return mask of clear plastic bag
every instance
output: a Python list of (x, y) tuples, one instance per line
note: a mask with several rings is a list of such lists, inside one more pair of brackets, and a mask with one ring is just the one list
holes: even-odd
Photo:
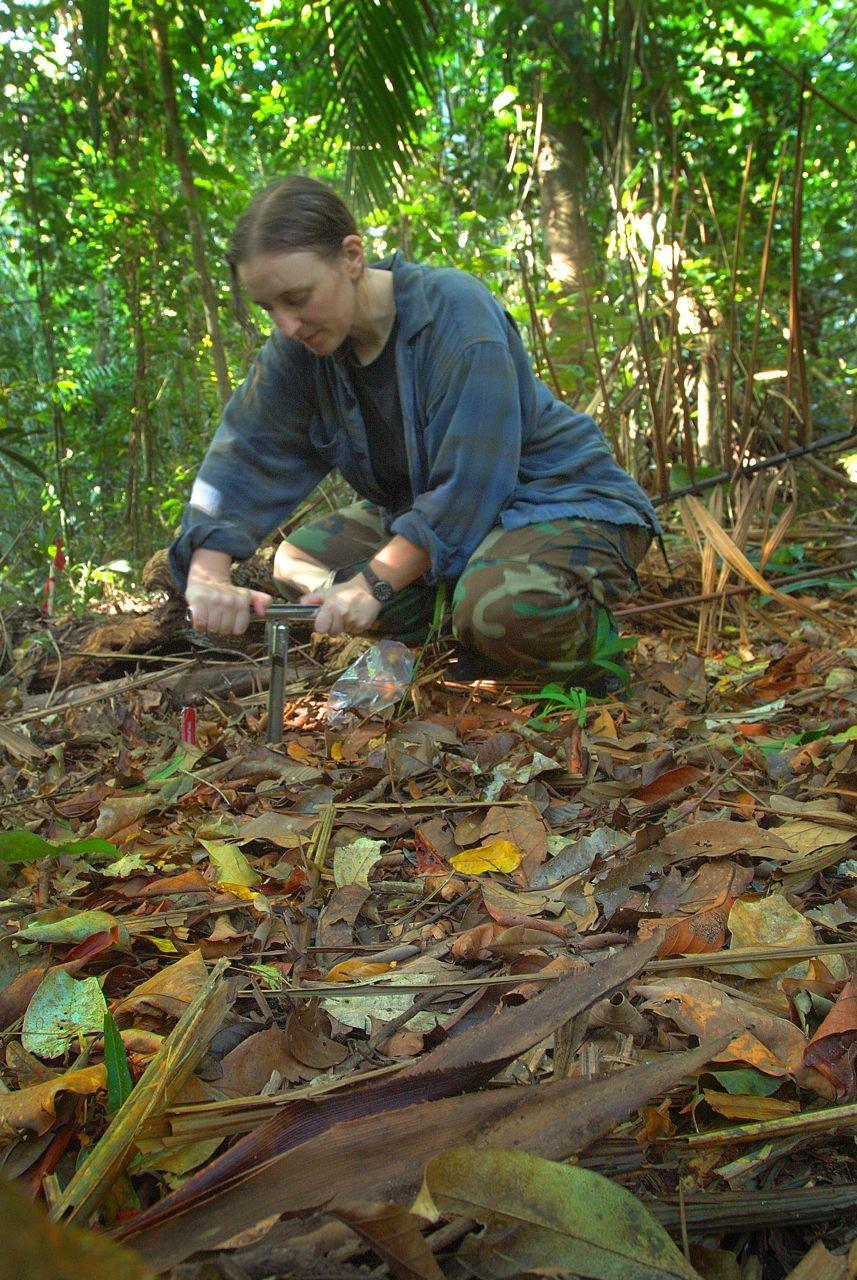
[(349, 712), (368, 717), (396, 704), (408, 689), (413, 675), (414, 654), (400, 641), (383, 639), (366, 651), (342, 673), (330, 690), (327, 707), (328, 722), (333, 723), (344, 720)]

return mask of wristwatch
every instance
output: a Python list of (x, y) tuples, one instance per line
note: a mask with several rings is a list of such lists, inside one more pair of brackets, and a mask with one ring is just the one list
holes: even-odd
[(388, 582), (380, 578), (368, 564), (360, 571), (368, 583), (374, 598), (381, 603), (385, 603), (391, 600), (395, 593), (394, 587)]

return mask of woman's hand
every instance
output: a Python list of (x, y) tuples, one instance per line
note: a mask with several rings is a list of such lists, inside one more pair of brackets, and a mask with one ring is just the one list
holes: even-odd
[(272, 597), (262, 592), (239, 587), (230, 583), (220, 584), (193, 584), (189, 581), (185, 593), (194, 629), (220, 635), (240, 635), (246, 630), (252, 614), (263, 616)]
[(235, 586), (230, 577), (231, 558), (223, 553), (200, 548), (192, 556), (185, 594), (193, 626), (196, 630), (225, 635), (238, 635), (246, 630), (252, 613), (263, 616), (272, 597), (266, 593)]
[(320, 606), (312, 628), (317, 632), (335, 635), (357, 633), (367, 630), (375, 622), (382, 606), (374, 597), (362, 577), (358, 576), (348, 581), (322, 590), (304, 594), (300, 603)]

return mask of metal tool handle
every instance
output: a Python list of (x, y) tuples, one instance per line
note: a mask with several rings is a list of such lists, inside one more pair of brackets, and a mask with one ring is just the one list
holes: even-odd
[(282, 742), (285, 671), (289, 639), (289, 623), (299, 621), (311, 621), (317, 613), (317, 606), (282, 603), (268, 605), (265, 616), (267, 635), (268, 652), (270, 660), (270, 678), (268, 704), (268, 723), (267, 742), (276, 745)]
[(318, 606), (287, 603), (272, 603), (267, 607), (264, 617), (265, 622), (278, 621), (292, 622), (313, 620), (318, 612)]

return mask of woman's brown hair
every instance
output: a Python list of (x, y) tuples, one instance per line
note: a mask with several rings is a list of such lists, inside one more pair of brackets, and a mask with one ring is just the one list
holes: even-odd
[(337, 194), (312, 178), (294, 175), (277, 181), (257, 193), (235, 227), (227, 254), (227, 262), (233, 269), (254, 255), (303, 250), (313, 251), (325, 257), (336, 256), (345, 237), (357, 233), (357, 226), (351, 211)]
[(257, 193), (236, 225), (226, 255), (231, 277), (233, 296), (239, 320), (248, 328), (249, 320), (242, 298), (238, 277), (238, 265), (259, 254), (272, 254), (299, 251), (312, 251), (326, 258), (333, 258), (340, 251), (344, 237), (358, 233), (357, 224), (349, 208), (337, 194), (316, 180), (305, 176), (293, 175), (276, 181)]

